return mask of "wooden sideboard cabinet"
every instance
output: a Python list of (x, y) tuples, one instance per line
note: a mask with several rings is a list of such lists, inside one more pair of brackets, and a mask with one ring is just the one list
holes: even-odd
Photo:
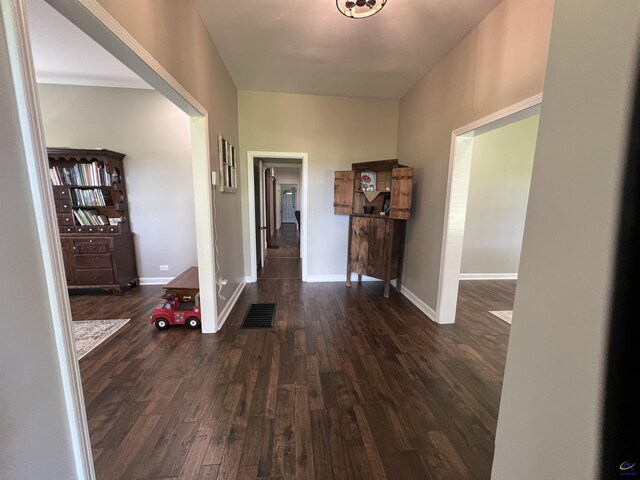
[(350, 215), (349, 224), (346, 284), (350, 288), (352, 273), (356, 273), (360, 282), (364, 275), (384, 280), (384, 297), (389, 298), (391, 279), (396, 279), (396, 290), (400, 292), (404, 251), (406, 221), (410, 218), (413, 182), (413, 169), (399, 164), (397, 159), (367, 162), (353, 163), (351, 171), (335, 171), (334, 192), (334, 214)]
[(109, 290), (120, 295), (124, 288), (134, 286), (138, 283), (133, 235), (130, 231), (126, 188), (123, 162), (124, 154), (104, 149), (86, 149), (48, 148), (48, 155), (67, 283), (69, 289), (79, 289), (96, 288)]

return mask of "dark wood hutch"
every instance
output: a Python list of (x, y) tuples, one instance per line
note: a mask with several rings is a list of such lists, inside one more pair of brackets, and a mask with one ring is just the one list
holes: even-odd
[[(357, 273), (360, 282), (363, 275), (384, 279), (384, 296), (388, 298), (392, 279), (396, 279), (396, 290), (400, 292), (404, 249), (406, 222), (410, 217), (413, 181), (413, 169), (399, 164), (397, 159), (354, 163), (350, 171), (335, 171), (334, 194), (334, 214), (349, 215), (349, 230), (346, 281), (347, 288), (351, 286), (351, 273)], [(367, 178), (367, 172), (372, 172), (375, 177), (375, 187), (371, 189), (364, 188), (363, 177)]]
[(130, 230), (128, 206), (123, 162), (124, 154), (104, 149), (47, 148), (47, 151), (62, 247), (67, 284), (69, 289), (79, 289), (96, 288), (110, 290), (120, 295), (124, 288), (136, 285), (138, 281), (133, 236)]

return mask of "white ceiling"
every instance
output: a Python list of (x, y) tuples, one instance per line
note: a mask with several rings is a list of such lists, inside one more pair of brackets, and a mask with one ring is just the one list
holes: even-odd
[[(498, 4), (501, 0), (390, 0), (381, 12), (367, 19), (349, 19), (340, 14), (335, 6), (335, 0), (296, 1), (293, 9), (291, 0), (234, 1), (226, 0), (193, 0), (238, 88), (245, 90), (387, 98), (399, 98), (427, 72)], [(32, 46), (38, 82), (142, 88), (151, 87), (43, 0), (27, 0)]]
[(197, 7), (238, 89), (295, 93), (390, 98), (399, 98), (427, 72), (498, 4), (501, 0), (390, 0), (377, 15), (364, 19), (349, 19), (338, 12), (334, 0), (235, 0), (194, 0)]
[(27, 5), (30, 34), (37, 81), (41, 83), (52, 83), (137, 88), (151, 88), (150, 86), (98, 44), (43, 0), (28, 0)]

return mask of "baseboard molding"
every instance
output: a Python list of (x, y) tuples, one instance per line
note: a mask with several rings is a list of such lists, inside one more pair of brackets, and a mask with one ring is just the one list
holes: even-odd
[[(338, 274), (336, 275), (306, 275), (306, 282), (313, 282), (311, 283), (320, 282), (345, 282), (347, 276)], [(380, 279), (366, 276), (362, 276), (362, 281), (383, 281)], [(357, 274), (351, 274), (351, 282), (359, 280)]]
[(515, 273), (461, 273), (459, 279), (462, 280), (517, 280), (519, 274)]
[(220, 330), (225, 322), (236, 303), (246, 284), (245, 282), (241, 282), (236, 289), (229, 299), (225, 306), (219, 314), (218, 317), (218, 325), (216, 332)]
[[(437, 324), (437, 318), (436, 311), (418, 297), (404, 285), (402, 285), (401, 290), (401, 294), (403, 295), (421, 311), (431, 320)], [(396, 283), (392, 281), (392, 283)]]
[(169, 282), (175, 278), (176, 277), (140, 277), (138, 280), (140, 285), (163, 285)]

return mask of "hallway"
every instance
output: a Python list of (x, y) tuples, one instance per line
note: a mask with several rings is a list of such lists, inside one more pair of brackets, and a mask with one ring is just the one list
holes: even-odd
[(283, 223), (280, 229), (276, 229), (274, 234), (270, 240), (271, 245), (278, 248), (270, 248), (266, 249), (266, 256), (264, 268), (258, 268), (258, 279), (301, 279), (300, 236), (295, 224), (287, 224)]
[[(456, 325), (435, 325), (404, 297), (394, 293), (386, 301), (380, 281), (347, 288), (341, 283), (304, 283), (299, 281), (277, 280), (248, 284), (219, 334), (209, 335), (178, 327), (161, 332), (149, 325), (148, 316), (163, 290), (148, 285), (128, 291), (122, 296), (73, 295), (71, 301), (74, 318), (117, 317), (134, 312), (132, 321), (79, 362), (98, 479), (194, 478), (211, 479), (257, 478), (354, 479), (467, 479), (489, 479), (504, 367), (510, 327), (487, 311), (510, 308), (515, 282), (499, 284), (504, 297), (484, 295), (493, 282), (462, 282)], [(246, 330), (239, 327), (251, 302), (278, 302), (275, 327), (265, 330)]]

